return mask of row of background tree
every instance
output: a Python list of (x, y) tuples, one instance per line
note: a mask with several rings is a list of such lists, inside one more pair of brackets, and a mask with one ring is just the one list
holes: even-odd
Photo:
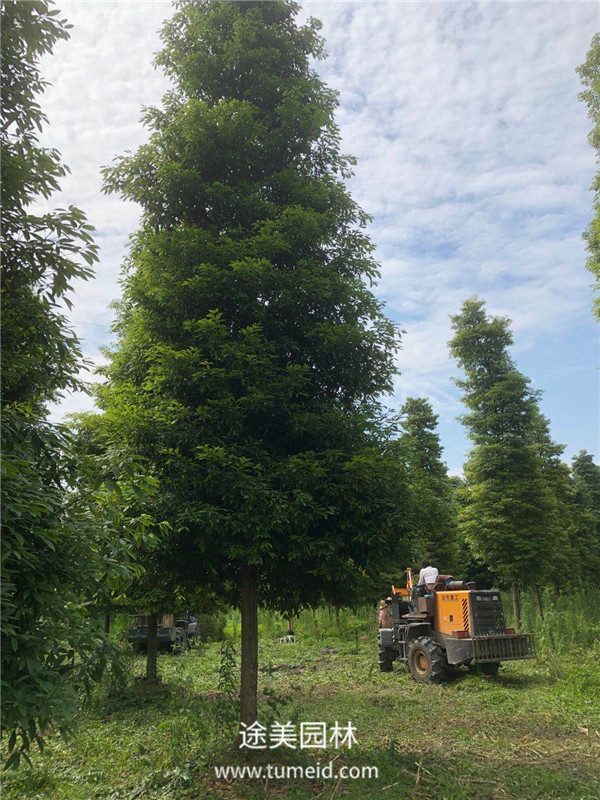
[[(561, 460), (564, 447), (553, 442), (548, 431), (548, 420), (539, 412), (538, 393), (530, 388), (528, 380), (519, 372), (506, 350), (512, 340), (507, 320), (487, 317), (482, 302), (473, 298), (464, 303), (462, 313), (452, 319), (456, 334), (449, 346), (468, 376), (457, 383), (463, 388), (463, 401), (470, 412), (462, 417), (473, 443), (464, 468), (464, 477), (449, 476), (441, 458), (442, 450), (436, 430), (437, 416), (427, 399), (409, 399), (403, 407), (401, 443), (404, 447), (417, 511), (416, 528), (420, 551), (443, 571), (474, 580), (482, 587), (551, 587), (558, 591), (600, 567), (600, 468), (589, 453), (582, 451), (568, 465)], [(521, 622), (518, 604), (514, 609), (516, 625)]]
[[(83, 213), (75, 207), (36, 214), (34, 201), (52, 196), (66, 170), (57, 152), (40, 147), (36, 132), (46, 120), (36, 98), (45, 89), (37, 60), (68, 34), (68, 24), (45, 1), (3, 3), (3, 276), (3, 593), (4, 681), (2, 718), (15, 764), (53, 723), (69, 731), (81, 696), (120, 655), (101, 625), (100, 611), (126, 609), (156, 614), (176, 606), (202, 607), (225, 595), (242, 608), (241, 722), (253, 722), (257, 715), (257, 609), (259, 605), (289, 614), (309, 605), (357, 606), (386, 590), (408, 562), (427, 555), (447, 572), (513, 584), (558, 584), (563, 571), (599, 562), (600, 471), (588, 454), (578, 456), (570, 473), (540, 411), (537, 396), (511, 360), (508, 321), (487, 317), (481, 301), (470, 299), (455, 319), (451, 350), (463, 370), (464, 421), (474, 444), (462, 479), (447, 477), (432, 407), (425, 399), (410, 399), (396, 418), (381, 403), (392, 387), (400, 333), (370, 289), (379, 274), (365, 230), (369, 218), (352, 200), (345, 185), (354, 161), (339, 152), (340, 135), (333, 119), (338, 100), (310, 64), (325, 55), (317, 21), (296, 25), (296, 3), (182, 1), (162, 30), (163, 47), (156, 60), (174, 82), (161, 107), (144, 113), (150, 141), (105, 171), (105, 187), (139, 203), (144, 211), (125, 266), (112, 351), (96, 396), (102, 413), (85, 415), (65, 426), (48, 422), (46, 405), (80, 387), (81, 348), (64, 315), (76, 279), (90, 279), (97, 252)], [(149, 657), (148, 679), (156, 678), (155, 661)]]

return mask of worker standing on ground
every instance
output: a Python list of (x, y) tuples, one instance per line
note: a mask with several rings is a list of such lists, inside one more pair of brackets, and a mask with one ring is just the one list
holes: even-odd
[(420, 571), (418, 585), (426, 585), (427, 589), (432, 590), (439, 575), (438, 569), (430, 565), (430, 561), (424, 560), (421, 563), (421, 569)]
[(386, 600), (381, 600), (379, 610), (378, 618), (379, 628), (388, 628), (393, 627), (393, 620), (391, 610), (391, 598), (387, 598)]

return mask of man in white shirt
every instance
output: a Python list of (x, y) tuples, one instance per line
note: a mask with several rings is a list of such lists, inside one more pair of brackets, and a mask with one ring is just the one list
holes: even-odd
[(425, 560), (421, 562), (421, 569), (420, 571), (418, 585), (426, 585), (428, 589), (432, 589), (438, 577), (439, 573), (438, 569), (430, 565), (428, 561)]

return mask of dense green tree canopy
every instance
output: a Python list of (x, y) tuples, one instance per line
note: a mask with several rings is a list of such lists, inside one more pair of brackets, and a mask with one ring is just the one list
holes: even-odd
[(455, 577), (475, 582), (478, 588), (492, 588), (499, 583), (491, 570), (489, 564), (485, 563), (481, 557), (475, 556), (472, 547), (465, 537), (465, 532), (460, 522), (461, 510), (469, 501), (469, 490), (466, 482), (461, 476), (450, 476), (449, 481), (451, 489), (451, 497), (453, 508), (453, 515), (457, 525), (456, 532), (456, 564)]
[[(577, 71), (584, 89), (579, 96), (586, 103), (592, 124), (592, 129), (589, 136), (590, 143), (597, 152), (600, 163), (600, 34), (596, 34), (593, 39), (585, 63), (580, 66)], [(598, 170), (591, 187), (594, 194), (592, 201), (594, 216), (584, 236), (589, 254), (586, 266), (594, 275), (596, 282), (596, 293), (600, 285), (600, 171)], [(600, 296), (595, 299), (595, 315), (600, 319)]]
[(552, 581), (555, 586), (559, 586), (565, 574), (568, 574), (577, 558), (578, 547), (576, 543), (575, 504), (575, 490), (568, 464), (561, 459), (566, 446), (556, 443), (551, 437), (549, 420), (539, 412), (533, 424), (533, 438), (543, 478), (549, 493), (549, 511), (546, 526), (546, 535), (551, 545), (548, 561), (549, 565), (546, 578)]
[(404, 467), (392, 456), (378, 398), (391, 389), (398, 332), (367, 285), (378, 275), (365, 227), (367, 219), (343, 185), (352, 161), (339, 152), (339, 132), (332, 117), (338, 100), (312, 69), (311, 58), (323, 55), (316, 20), (296, 26), (297, 4), (289, 2), (182, 2), (162, 32), (164, 47), (156, 59), (175, 84), (159, 108), (145, 112), (150, 141), (106, 171), (106, 187), (142, 204), (144, 221), (135, 236), (126, 268), (117, 328), (118, 346), (111, 356), (98, 397), (116, 435), (160, 469), (161, 489), (181, 550), (191, 562), (199, 560), (251, 594), (257, 584), (262, 600), (283, 610), (309, 602), (364, 584), (403, 540)]
[(81, 388), (77, 373), (81, 365), (80, 347), (63, 314), (75, 278), (88, 278), (97, 252), (83, 213), (74, 207), (37, 214), (31, 204), (50, 197), (66, 171), (56, 151), (39, 147), (38, 132), (45, 120), (36, 98), (45, 87), (37, 62), (58, 40), (68, 38), (67, 25), (46, 2), (5, 2), (2, 6), (2, 164), (3, 244), (2, 429), (2, 651), (2, 729), (8, 734), (9, 764), (16, 764), (36, 739), (40, 747), (49, 724), (56, 724), (63, 732), (69, 729), (79, 702), (79, 693), (99, 677), (114, 652), (100, 633), (91, 609), (119, 591), (135, 570), (135, 549), (145, 541), (149, 521), (146, 514), (132, 513), (131, 497), (151, 486), (133, 469), (122, 470), (118, 481), (89, 483), (66, 426), (49, 423), (44, 405), (66, 389)]
[(438, 420), (438, 415), (434, 413), (430, 402), (423, 398), (408, 398), (400, 411), (402, 419), (402, 426), (404, 433), (401, 440), (405, 447), (410, 466), (436, 479), (442, 479), (446, 477), (447, 471), (442, 459), (442, 448), (439, 435), (435, 432)]

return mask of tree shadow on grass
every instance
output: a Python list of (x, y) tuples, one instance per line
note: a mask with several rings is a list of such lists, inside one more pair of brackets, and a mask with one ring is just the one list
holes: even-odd
[(555, 681), (547, 675), (535, 674), (526, 675), (508, 674), (504, 674), (500, 673), (498, 677), (493, 680), (505, 687), (516, 689), (529, 689), (535, 687), (549, 686)]
[(502, 667), (496, 676), (490, 676), (476, 670), (477, 669), (469, 670), (463, 667), (450, 667), (445, 677), (444, 683), (447, 685), (457, 685), (469, 678), (473, 678), (502, 687), (516, 689), (530, 689), (534, 687), (550, 686), (554, 681), (547, 675), (537, 674), (523, 674), (507, 673), (503, 672)]

